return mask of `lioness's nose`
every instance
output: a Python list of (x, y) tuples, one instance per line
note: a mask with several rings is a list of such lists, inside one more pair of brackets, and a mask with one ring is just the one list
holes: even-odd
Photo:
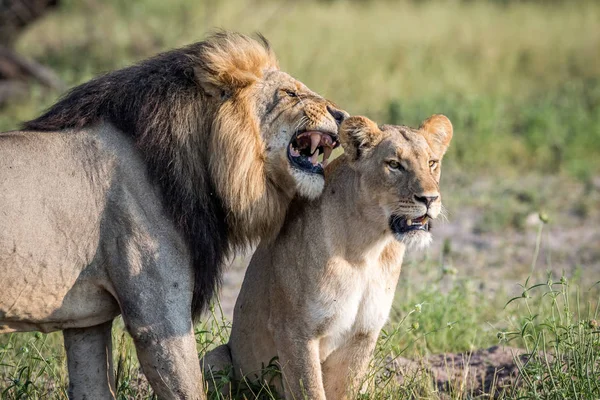
[(429, 195), (419, 196), (415, 195), (415, 199), (417, 202), (421, 202), (425, 204), (428, 208), (431, 204), (431, 203), (438, 199), (439, 196), (437, 195)]
[(344, 111), (340, 110), (328, 105), (327, 108), (329, 112), (333, 117), (337, 123), (339, 125), (350, 115)]

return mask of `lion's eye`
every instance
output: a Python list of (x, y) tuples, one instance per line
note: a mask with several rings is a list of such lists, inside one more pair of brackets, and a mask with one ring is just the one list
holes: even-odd
[(397, 161), (395, 160), (392, 160), (388, 161), (388, 166), (392, 169), (398, 170), (402, 170), (403, 168), (401, 164)]
[(287, 95), (291, 97), (297, 97), (297, 93), (292, 90), (287, 89), (285, 90), (284, 90)]
[(437, 167), (438, 163), (438, 161), (436, 160), (430, 160), (429, 162), (429, 166), (431, 169), (435, 169)]

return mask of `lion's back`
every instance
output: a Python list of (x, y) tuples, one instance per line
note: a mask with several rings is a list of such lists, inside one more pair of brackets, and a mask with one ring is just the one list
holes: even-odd
[(98, 189), (107, 186), (100, 182), (106, 175), (102, 170), (99, 158), (80, 135), (75, 134), (43, 132), (11, 132), (0, 136), (0, 209), (0, 235), (5, 236), (9, 231), (17, 235), (19, 230), (26, 230), (30, 236), (33, 231), (43, 232), (46, 227), (56, 229), (61, 225), (69, 224), (73, 220), (80, 221), (82, 217), (89, 218), (99, 210), (95, 210), (100, 194)]

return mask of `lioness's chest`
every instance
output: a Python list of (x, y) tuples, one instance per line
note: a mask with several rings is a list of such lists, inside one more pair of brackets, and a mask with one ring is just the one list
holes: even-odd
[(321, 362), (325, 360), (331, 352), (341, 347), (357, 334), (378, 333), (386, 321), (388, 317), (400, 271), (400, 262), (393, 266), (372, 265), (360, 270), (355, 269), (348, 265), (338, 265), (336, 273), (330, 275), (329, 281), (327, 281), (309, 307), (314, 322), (321, 334), (320, 345)]

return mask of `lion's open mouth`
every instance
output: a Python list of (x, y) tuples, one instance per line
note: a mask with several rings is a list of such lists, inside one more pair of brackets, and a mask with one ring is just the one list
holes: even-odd
[(405, 217), (399, 216), (391, 216), (389, 221), (390, 227), (393, 232), (397, 234), (405, 234), (412, 231), (429, 231), (430, 227), (430, 217), (426, 214), (417, 218), (410, 219)]
[[(290, 142), (288, 149), (288, 158), (293, 166), (305, 172), (324, 175), (324, 169), (327, 165), (333, 150), (339, 146), (339, 141), (336, 135), (318, 131), (303, 131), (295, 134)], [(322, 154), (321, 161), (319, 159)]]

